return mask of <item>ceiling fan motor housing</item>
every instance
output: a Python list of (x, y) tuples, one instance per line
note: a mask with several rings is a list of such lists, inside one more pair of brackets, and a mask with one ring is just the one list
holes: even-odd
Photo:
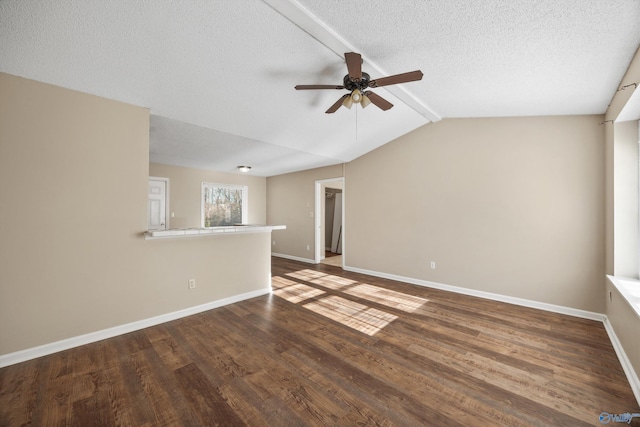
[(362, 72), (362, 78), (359, 80), (355, 79), (351, 79), (349, 75), (345, 75), (343, 82), (344, 88), (350, 91), (357, 89), (362, 91), (369, 86), (370, 79), (370, 75), (366, 72)]

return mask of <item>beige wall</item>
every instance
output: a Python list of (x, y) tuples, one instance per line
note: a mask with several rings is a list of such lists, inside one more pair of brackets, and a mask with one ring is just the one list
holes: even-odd
[(175, 214), (175, 218), (169, 218), (171, 228), (201, 227), (201, 182), (207, 182), (221, 184), (247, 185), (249, 198), (248, 205), (248, 223), (253, 224), (266, 224), (266, 178), (242, 174), (234, 174), (151, 163), (149, 167), (149, 176), (170, 178), (170, 210)]
[(315, 238), (314, 232), (315, 224), (315, 181), (324, 179), (339, 178), (343, 176), (343, 165), (337, 165), (271, 177), (267, 178), (267, 223), (275, 225), (283, 224), (287, 226), (286, 230), (274, 232), (272, 240), (276, 242), (272, 247), (273, 252), (307, 260), (315, 260), (315, 250), (314, 246)]
[[(595, 312), (603, 312), (605, 247), (604, 196), (604, 129), (601, 116), (451, 119), (427, 125), (347, 164), (345, 176), (347, 191), (346, 224), (348, 243), (347, 266)], [(429, 262), (436, 261), (436, 270), (430, 269)]]
[[(269, 288), (269, 233), (170, 240), (144, 241), (140, 235), (146, 228), (146, 202), (149, 170), (149, 112), (145, 109), (0, 73), (0, 239), (0, 356), (10, 353), (249, 292)], [(190, 278), (196, 278), (197, 288), (189, 292), (187, 283)]]

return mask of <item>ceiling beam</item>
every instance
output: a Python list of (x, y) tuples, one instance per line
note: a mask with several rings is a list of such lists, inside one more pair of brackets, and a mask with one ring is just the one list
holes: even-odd
[[(358, 51), (352, 45), (301, 5), (295, 0), (262, 0), (267, 4), (290, 21), (324, 45), (339, 56), (344, 59), (344, 53)], [(441, 120), (441, 117), (430, 108), (402, 87), (393, 85), (395, 86), (386, 86), (383, 88), (392, 94), (402, 102), (430, 121), (435, 122)], [(369, 70), (375, 70), (378, 76), (383, 77), (389, 75), (379, 66), (366, 58), (362, 52), (359, 52), (363, 59), (363, 66)]]

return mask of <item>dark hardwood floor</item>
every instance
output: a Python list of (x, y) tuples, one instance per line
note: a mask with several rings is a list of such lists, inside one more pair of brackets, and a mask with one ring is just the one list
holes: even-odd
[[(640, 410), (601, 323), (355, 274), (328, 265), (312, 265), (273, 258), (273, 295), (260, 297), (154, 327), (0, 369), (0, 425), (149, 426), (163, 425), (338, 426), (363, 425), (432, 426), (567, 426), (600, 425), (599, 416), (602, 411), (618, 414)], [(640, 419), (634, 418), (630, 425), (640, 425)]]

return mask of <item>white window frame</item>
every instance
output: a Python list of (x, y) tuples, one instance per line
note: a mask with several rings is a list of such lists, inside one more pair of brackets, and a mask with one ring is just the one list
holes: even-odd
[(206, 182), (202, 182), (201, 189), (201, 199), (200, 197), (201, 205), (201, 219), (200, 224), (201, 228), (214, 228), (223, 227), (225, 226), (205, 227), (205, 188), (223, 188), (235, 190), (242, 190), (242, 224), (248, 224), (248, 186), (244, 185), (228, 184)]

